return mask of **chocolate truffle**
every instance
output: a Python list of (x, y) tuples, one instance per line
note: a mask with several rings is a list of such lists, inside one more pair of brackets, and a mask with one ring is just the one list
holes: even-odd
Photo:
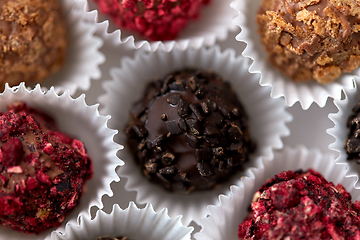
[(95, 0), (98, 4), (99, 8), (101, 12), (110, 16), (118, 27), (127, 29), (139, 33), (152, 40), (171, 40), (176, 38), (180, 31), (184, 29), (188, 23), (189, 20), (198, 18), (201, 9), (203, 5), (208, 3), (211, 0), (124, 0), (120, 1), (106, 0)]
[(295, 172), (287, 171), (281, 173), (270, 179), (255, 193), (251, 206), (251, 212), (245, 221), (239, 225), (238, 234), (239, 239), (306, 239), (358, 239), (360, 236), (360, 202), (352, 203), (350, 194), (344, 188), (341, 184), (335, 185), (325, 179), (318, 173), (311, 169), (305, 173), (301, 170)]
[(274, 67), (291, 79), (295, 81), (310, 81), (314, 79), (319, 83), (326, 84), (335, 80), (342, 72), (350, 72), (359, 66), (360, 62), (360, 47), (359, 43), (360, 39), (360, 19), (359, 15), (360, 9), (359, 2), (352, 0), (345, 1), (341, 0), (264, 0), (258, 11), (257, 20), (261, 40), (268, 54), (268, 58)]
[(67, 44), (67, 38), (66, 25), (63, 17), (60, 12), (61, 9), (57, 0), (2, 0), (0, 3), (0, 90), (2, 91), (6, 82), (11, 86), (17, 85), (21, 82), (38, 82), (43, 80), (51, 74), (57, 72), (61, 67), (65, 59)]
[(352, 113), (349, 117), (347, 122), (347, 126), (349, 129), (348, 139), (347, 140), (345, 146), (346, 151), (348, 155), (348, 160), (353, 160), (357, 163), (360, 164), (360, 103), (359, 103), (352, 109)]
[(59, 226), (67, 215), (78, 203), (84, 189), (85, 180), (89, 179), (92, 174), (91, 161), (82, 142), (72, 138), (58, 131), (52, 118), (34, 109), (28, 108), (23, 102), (17, 102), (7, 107), (9, 111), (0, 113), (0, 224), (17, 231), (38, 234), (47, 229)]
[(222, 81), (221, 77), (212, 72), (186, 69), (168, 75), (161, 79), (149, 83), (143, 97), (131, 110), (131, 120), (125, 131), (128, 139), (128, 144), (143, 172), (151, 181), (156, 182), (164, 186), (167, 190), (186, 193), (195, 190), (206, 190), (211, 189), (221, 182), (228, 179), (231, 175), (242, 167), (242, 163), (248, 159), (249, 154), (254, 148), (249, 136), (248, 117), (229, 83)]

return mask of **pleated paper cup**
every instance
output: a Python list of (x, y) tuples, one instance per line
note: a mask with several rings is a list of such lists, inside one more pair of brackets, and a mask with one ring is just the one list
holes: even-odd
[[(71, 98), (68, 91), (59, 96), (55, 92), (54, 87), (46, 92), (42, 91), (40, 85), (37, 85), (34, 90), (28, 90), (23, 83), (18, 86), (9, 88), (7, 83), (4, 91), (0, 96), (0, 111), (6, 111), (8, 105), (17, 101), (25, 102), (29, 107), (34, 108), (49, 115), (54, 119), (59, 130), (83, 142), (88, 154), (92, 160), (93, 172), (92, 178), (86, 182), (85, 186), (87, 190), (83, 193), (79, 203), (64, 220), (62, 224), (57, 230), (62, 232), (67, 222), (76, 222), (78, 214), (85, 216), (90, 215), (90, 208), (94, 206), (101, 209), (103, 205), (101, 197), (106, 194), (112, 197), (113, 193), (110, 187), (110, 183), (114, 181), (119, 181), (119, 178), (115, 171), (116, 167), (124, 163), (116, 157), (116, 153), (121, 147), (113, 141), (116, 131), (108, 128), (107, 123), (110, 117), (100, 115), (98, 111), (98, 105), (88, 106), (85, 102), (85, 96), (83, 95), (75, 99)], [(39, 235), (35, 235), (22, 233), (0, 227), (0, 240), (18, 239), (37, 240), (49, 239), (51, 231), (51, 229)]]
[(109, 16), (101, 14), (97, 5), (93, 0), (87, 0), (87, 5), (84, 11), (93, 14), (88, 19), (97, 24), (98, 31), (106, 42), (110, 42), (115, 45), (123, 44), (128, 49), (140, 49), (148, 51), (154, 51), (158, 49), (169, 51), (175, 48), (182, 50), (184, 50), (189, 47), (197, 48), (197, 49), (203, 46), (214, 46), (216, 41), (221, 41), (226, 40), (230, 31), (236, 31), (237, 27), (231, 22), (236, 16), (236, 11), (230, 7), (231, 0), (211, 0), (210, 4), (204, 5), (201, 11), (198, 19), (190, 20), (187, 26), (179, 35), (176, 39), (167, 41), (151, 41), (136, 33), (127, 30), (123, 28), (117, 28)]
[(86, 21), (88, 13), (87, 13), (82, 10), (87, 0), (60, 0), (59, 2), (61, 6), (62, 13), (67, 24), (68, 40), (68, 48), (64, 64), (60, 71), (50, 76), (41, 83), (42, 87), (50, 88), (51, 86), (55, 86), (55, 90), (59, 93), (69, 90), (70, 94), (74, 94), (76, 90), (87, 91), (91, 85), (91, 79), (96, 80), (101, 77), (101, 72), (99, 66), (101, 64), (105, 61), (105, 57), (99, 50), (103, 44), (103, 40), (101, 38), (94, 35), (97, 26), (93, 23)]
[(219, 195), (219, 204), (215, 206), (208, 206), (208, 212), (209, 216), (200, 220), (202, 230), (194, 235), (196, 240), (216, 240), (220, 239), (233, 240), (238, 240), (238, 225), (243, 222), (249, 213), (248, 210), (254, 195), (259, 188), (269, 179), (282, 172), (290, 170), (294, 171), (300, 169), (307, 170), (311, 168), (320, 173), (330, 182), (336, 184), (341, 183), (351, 195), (353, 200), (360, 200), (360, 191), (354, 187), (356, 180), (354, 177), (349, 178), (345, 177), (345, 171), (346, 167), (335, 163), (335, 156), (332, 154), (323, 154), (317, 150), (309, 150), (304, 147), (291, 148), (285, 147), (281, 152), (275, 152), (274, 158), (264, 158), (260, 161), (258, 161), (259, 165), (246, 171), (246, 177), (242, 178), (239, 185), (231, 187), (230, 195)]
[(260, 40), (258, 32), (258, 26), (256, 22), (257, 11), (263, 0), (235, 0), (230, 4), (238, 13), (237, 17), (234, 19), (233, 23), (241, 28), (241, 32), (236, 37), (237, 40), (246, 43), (246, 47), (242, 54), (246, 57), (252, 58), (253, 62), (249, 69), (250, 73), (261, 73), (260, 84), (263, 86), (271, 86), (272, 90), (271, 96), (274, 98), (285, 97), (286, 103), (288, 106), (292, 106), (297, 102), (299, 102), (304, 110), (308, 109), (314, 101), (319, 107), (324, 107), (328, 98), (341, 99), (341, 92), (344, 87), (352, 87), (353, 75), (360, 75), (360, 68), (358, 68), (351, 73), (353, 74), (343, 74), (333, 82), (326, 85), (320, 84), (315, 81), (307, 82), (294, 82), (290, 79), (284, 76), (269, 63), (267, 58), (267, 54)]
[(182, 222), (187, 225), (192, 221), (197, 222), (200, 217), (206, 216), (206, 205), (216, 203), (218, 194), (227, 192), (230, 185), (237, 183), (243, 174), (239, 173), (216, 190), (195, 192), (187, 195), (172, 193), (165, 190), (160, 186), (149, 182), (141, 172), (140, 167), (136, 163), (131, 152), (127, 149), (124, 130), (129, 120), (129, 111), (132, 105), (141, 98), (146, 84), (157, 77), (161, 78), (174, 71), (186, 68), (196, 68), (206, 70), (211, 70), (217, 73), (230, 83), (237, 94), (249, 117), (249, 123), (250, 137), (257, 143), (257, 151), (252, 155), (272, 156), (272, 149), (281, 149), (283, 145), (281, 137), (289, 135), (289, 130), (284, 123), (291, 121), (291, 116), (285, 110), (285, 105), (282, 99), (270, 99), (270, 89), (259, 86), (258, 81), (259, 75), (248, 74), (249, 60), (242, 57), (235, 57), (235, 52), (231, 50), (221, 51), (217, 48), (188, 49), (184, 51), (174, 50), (170, 53), (163, 51), (157, 51), (153, 53), (137, 53), (134, 59), (126, 58), (121, 62), (121, 68), (115, 68), (111, 70), (112, 80), (104, 83), (105, 94), (99, 97), (99, 102), (104, 106), (103, 114), (111, 114), (112, 118), (109, 122), (110, 127), (120, 130), (115, 140), (125, 146), (125, 150), (120, 152), (120, 157), (125, 163), (124, 167), (120, 168), (118, 174), (127, 179), (125, 190), (137, 192), (136, 199), (137, 204), (151, 203), (157, 211), (167, 206), (171, 218), (183, 214)]
[(65, 232), (62, 234), (54, 231), (51, 236), (51, 240), (95, 240), (102, 236), (117, 237), (127, 237), (131, 240), (138, 240), (142, 239), (151, 240), (190, 240), (190, 235), (194, 228), (182, 225), (179, 216), (173, 219), (169, 218), (166, 208), (156, 213), (150, 203), (145, 208), (140, 209), (132, 202), (130, 202), (129, 206), (123, 210), (118, 205), (114, 205), (111, 213), (109, 215), (103, 211), (99, 210), (94, 219), (81, 215), (78, 223), (69, 223), (66, 227)]
[(334, 122), (334, 127), (327, 130), (327, 133), (334, 137), (335, 141), (331, 144), (329, 146), (330, 149), (336, 151), (338, 155), (335, 162), (346, 166), (347, 170), (346, 174), (349, 176), (356, 176), (357, 180), (359, 177), (360, 169), (360, 165), (353, 161), (348, 161), (345, 146), (350, 130), (347, 126), (347, 122), (350, 115), (352, 115), (352, 110), (360, 101), (359, 88), (357, 87), (360, 84), (357, 80), (354, 84), (354, 88), (348, 89), (344, 89), (344, 99), (340, 100), (334, 100), (334, 105), (338, 108), (338, 112), (329, 114), (329, 119)]

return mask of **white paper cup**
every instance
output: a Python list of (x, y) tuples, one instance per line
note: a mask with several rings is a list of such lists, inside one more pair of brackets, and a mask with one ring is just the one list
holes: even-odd
[[(34, 90), (27, 90), (23, 83), (18, 86), (9, 89), (7, 83), (4, 91), (0, 96), (0, 111), (6, 111), (6, 106), (16, 101), (24, 101), (29, 107), (37, 109), (45, 113), (54, 118), (59, 130), (83, 142), (88, 154), (92, 160), (93, 170), (93, 177), (85, 183), (87, 191), (83, 194), (78, 205), (65, 219), (63, 223), (57, 230), (62, 231), (68, 221), (76, 221), (78, 214), (86, 215), (90, 214), (90, 207), (95, 206), (101, 209), (103, 205), (101, 197), (105, 194), (112, 196), (113, 194), (109, 184), (113, 181), (120, 181), (115, 171), (116, 167), (124, 163), (116, 157), (116, 153), (122, 147), (112, 141), (116, 131), (108, 128), (107, 123), (110, 117), (108, 116), (101, 116), (98, 111), (98, 105), (88, 106), (85, 102), (85, 94), (75, 99), (71, 98), (68, 91), (58, 97), (53, 87), (47, 92), (42, 91), (40, 85), (37, 85)], [(44, 239), (49, 236), (52, 229), (45, 232), (39, 235), (34, 235), (22, 233), (0, 227), (0, 240), (19, 239)]]
[(238, 225), (243, 222), (248, 215), (248, 208), (256, 191), (265, 183), (268, 178), (271, 178), (283, 171), (303, 169), (304, 170), (311, 168), (320, 173), (330, 182), (336, 184), (341, 183), (351, 195), (353, 200), (360, 200), (360, 191), (354, 187), (356, 179), (354, 177), (350, 178), (345, 177), (345, 166), (341, 165), (337, 165), (334, 161), (335, 157), (333, 154), (323, 154), (317, 150), (309, 150), (304, 147), (291, 148), (285, 147), (281, 152), (275, 152), (274, 158), (263, 158), (256, 167), (246, 171), (246, 177), (242, 178), (239, 185), (235, 186), (231, 186), (231, 193), (227, 195), (220, 195), (219, 198), (220, 203), (216, 206), (208, 206), (208, 217), (200, 220), (202, 230), (194, 235), (196, 240), (216, 240), (220, 239), (233, 240), (238, 240)]
[[(202, 48), (198, 50), (188, 49), (184, 51), (174, 50), (172, 52), (158, 51), (149, 54), (137, 53), (134, 59), (124, 58), (121, 63), (122, 69), (114, 68), (111, 72), (112, 80), (104, 83), (105, 94), (99, 97), (99, 102), (104, 106), (103, 113), (112, 115), (109, 126), (119, 130), (116, 141), (125, 146), (127, 141), (124, 131), (129, 119), (129, 111), (132, 105), (142, 97), (146, 83), (157, 77), (163, 77), (173, 71), (187, 67), (213, 71), (219, 74), (226, 81), (231, 83), (249, 117), (250, 135), (257, 145), (257, 152), (252, 155), (272, 156), (272, 149), (281, 149), (283, 145), (281, 137), (289, 135), (289, 131), (284, 122), (291, 121), (291, 116), (285, 110), (283, 99), (270, 99), (270, 89), (259, 86), (258, 81), (259, 75), (253, 75), (248, 73), (249, 60), (242, 57), (235, 57), (234, 50), (227, 50), (223, 52), (217, 47), (208, 49)], [(227, 192), (230, 186), (240, 179), (241, 173), (237, 174), (217, 190), (195, 192), (187, 195), (172, 193), (164, 190), (161, 186), (151, 183), (143, 176), (130, 151), (126, 149), (120, 152), (120, 157), (125, 163), (124, 167), (119, 169), (119, 176), (127, 178), (126, 191), (137, 191), (136, 204), (152, 203), (156, 212), (167, 206), (171, 218), (183, 214), (182, 222), (187, 225), (192, 221), (197, 221), (201, 217), (206, 216), (206, 205), (216, 203), (218, 194)]]
[(66, 58), (63, 66), (60, 71), (50, 76), (45, 80), (41, 82), (41, 86), (50, 89), (51, 86), (55, 86), (55, 90), (59, 93), (63, 92), (68, 89), (72, 95), (78, 90), (87, 91), (90, 87), (91, 83), (91, 79), (95, 80), (101, 78), (101, 72), (99, 66), (101, 64), (105, 61), (105, 57), (99, 50), (103, 43), (102, 39), (94, 35), (96, 28), (95, 23), (87, 22), (86, 20), (88, 13), (83, 12), (83, 8), (85, 4), (86, 0), (60, 0), (59, 2), (61, 6), (62, 12), (67, 24), (68, 36), (68, 46)]
[(288, 106), (293, 106), (298, 100), (304, 110), (308, 109), (313, 102), (317, 104), (321, 107), (325, 106), (328, 96), (337, 99), (341, 99), (341, 90), (345, 87), (352, 87), (352, 83), (353, 75), (360, 75), (360, 68), (355, 69), (352, 74), (343, 74), (335, 81), (326, 85), (320, 84), (314, 81), (305, 83), (298, 82), (294, 82), (290, 79), (284, 76), (269, 63), (267, 58), (267, 54), (260, 40), (258, 32), (258, 26), (256, 22), (256, 18), (257, 12), (263, 0), (234, 0), (230, 5), (238, 12), (238, 16), (232, 22), (241, 28), (241, 32), (237, 35), (236, 39), (247, 44), (245, 49), (242, 54), (247, 57), (251, 58), (253, 62), (249, 70), (252, 73), (261, 73), (260, 85), (265, 86), (272, 86), (272, 91), (271, 96), (274, 98), (284, 96)]
[(80, 215), (78, 223), (69, 223), (66, 227), (65, 232), (62, 234), (54, 231), (51, 236), (51, 240), (95, 240), (99, 237), (107, 235), (111, 237), (127, 236), (130, 239), (138, 240), (142, 239), (153, 240), (190, 240), (190, 235), (194, 228), (181, 225), (180, 216), (173, 219), (170, 219), (167, 213), (167, 209), (163, 209), (157, 214), (149, 203), (144, 209), (140, 209), (132, 202), (130, 202), (129, 206), (123, 210), (118, 205), (114, 205), (111, 213), (109, 215), (103, 211), (99, 210), (93, 220), (88, 216)]
[(123, 44), (129, 49), (141, 49), (149, 51), (154, 51), (158, 49), (169, 51), (175, 48), (183, 50), (189, 47), (198, 48), (202, 47), (203, 45), (210, 46), (214, 45), (217, 40), (221, 41), (227, 39), (229, 31), (234, 31), (238, 28), (231, 22), (236, 16), (236, 11), (230, 7), (231, 0), (211, 0), (210, 4), (204, 5), (199, 18), (194, 20), (190, 20), (187, 27), (185, 28), (175, 40), (163, 41), (151, 41), (146, 39), (138, 34), (115, 26), (109, 16), (104, 15), (100, 13), (95, 2), (92, 0), (87, 0), (87, 6), (84, 11), (93, 14), (88, 19), (97, 24), (98, 31), (100, 32), (103, 39), (107, 42), (112, 42), (116, 45)]
[(356, 86), (360, 84), (357, 80), (354, 84), (354, 88), (349, 89), (347, 88), (344, 89), (344, 99), (340, 100), (334, 100), (334, 105), (338, 108), (338, 112), (329, 114), (329, 119), (335, 124), (333, 128), (328, 129), (326, 132), (335, 138), (335, 142), (329, 145), (330, 149), (335, 151), (339, 154), (336, 159), (336, 163), (338, 163), (346, 166), (347, 170), (346, 175), (349, 176), (356, 176), (357, 179), (359, 179), (360, 165), (353, 161), (347, 161), (347, 153), (345, 147), (346, 142), (348, 138), (349, 131), (351, 131), (347, 127), (347, 121), (349, 117), (352, 113), (352, 110), (360, 100), (359, 90), (360, 89)]

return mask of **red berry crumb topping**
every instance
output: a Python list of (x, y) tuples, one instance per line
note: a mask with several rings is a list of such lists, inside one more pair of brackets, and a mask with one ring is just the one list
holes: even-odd
[(92, 173), (91, 161), (84, 147), (83, 143), (58, 131), (52, 118), (34, 109), (28, 108), (24, 102), (17, 102), (7, 107), (9, 111), (0, 113), (0, 224), (18, 231), (37, 234), (50, 228), (59, 226), (66, 216), (77, 204), (83, 191), (85, 181), (91, 177)]
[(251, 206), (251, 212), (245, 221), (239, 225), (238, 232), (239, 239), (291, 239), (295, 240), (300, 239), (360, 239), (360, 201), (352, 203), (350, 194), (344, 188), (341, 184), (335, 185), (331, 182), (326, 181), (320, 174), (311, 169), (307, 172), (299, 171), (295, 172), (289, 171), (280, 173), (273, 178), (268, 180), (255, 194)]
[(101, 12), (110, 16), (117, 26), (125, 28), (129, 30), (138, 32), (151, 40), (173, 40), (187, 24), (188, 20), (198, 18), (200, 10), (203, 4), (207, 4), (211, 0), (95, 0), (98, 4)]

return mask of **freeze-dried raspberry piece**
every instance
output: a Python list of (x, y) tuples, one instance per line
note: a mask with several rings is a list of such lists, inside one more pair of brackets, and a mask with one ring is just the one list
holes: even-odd
[(331, 182), (326, 181), (320, 174), (311, 169), (307, 172), (299, 171), (295, 172), (289, 171), (280, 173), (273, 178), (268, 180), (255, 194), (251, 206), (251, 212), (245, 221), (239, 225), (238, 232), (239, 239), (345, 239), (350, 240), (360, 239), (360, 201), (352, 203), (350, 194), (345, 190), (341, 184), (335, 185)]
[(0, 112), (0, 224), (18, 231), (37, 234), (50, 228), (59, 226), (66, 216), (77, 204), (81, 196), (85, 182), (92, 174), (91, 161), (82, 142), (72, 138), (58, 131), (52, 118), (34, 109), (28, 108), (25, 103), (18, 102), (8, 106), (8, 112)]
[(24, 154), (24, 150), (23, 149), (21, 140), (18, 138), (10, 137), (2, 147), (2, 156), (1, 163), (6, 167), (10, 167), (18, 165), (22, 159)]
[(175, 39), (181, 30), (185, 28), (189, 20), (198, 18), (201, 9), (204, 4), (208, 4), (210, 0), (127, 0), (118, 1), (114, 0), (95, 0), (98, 4), (99, 8), (101, 12), (110, 16), (118, 27), (123, 27), (129, 30), (135, 31), (140, 33), (151, 40), (170, 40)]

